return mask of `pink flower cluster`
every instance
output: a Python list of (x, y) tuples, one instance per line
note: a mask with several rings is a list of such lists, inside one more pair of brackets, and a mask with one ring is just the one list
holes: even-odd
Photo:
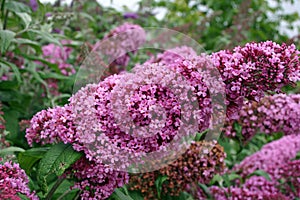
[[(231, 171), (235, 172), (241, 175), (242, 178), (247, 180), (243, 184), (237, 181), (238, 186), (231, 186), (227, 188), (222, 188), (214, 186), (210, 187), (209, 189), (212, 196), (217, 199), (236, 199), (241, 200), (246, 198), (253, 199), (294, 199), (300, 195), (300, 160), (293, 160), (298, 152), (300, 151), (300, 139), (299, 135), (289, 135), (283, 137), (280, 139), (267, 144), (259, 151), (247, 157), (240, 163), (235, 165)], [(247, 179), (247, 177), (257, 170), (261, 170), (267, 172), (270, 176), (271, 180), (268, 180), (263, 177), (253, 176)], [(204, 195), (203, 191), (199, 189), (198, 195), (201, 199), (205, 199), (206, 195)]]
[(197, 57), (197, 53), (190, 47), (186, 46), (179, 46), (181, 47), (177, 47), (164, 51), (163, 53), (157, 54), (154, 58), (154, 56), (150, 58), (147, 62), (152, 63), (162, 63), (167, 65), (174, 64), (178, 61), (184, 59), (194, 58)]
[[(4, 164), (0, 164), (0, 199), (2, 199), (21, 200), (21, 198), (17, 195), (20, 194), (27, 196), (29, 199), (34, 200), (38, 200), (37, 196), (33, 193), (32, 194), (28, 186), (28, 184), (29, 180), (24, 171), (20, 168), (18, 164), (13, 164), (10, 162), (5, 162)], [(1, 162), (1, 157), (0, 160)]]
[(299, 55), (300, 53), (293, 44), (289, 46), (285, 44), (280, 45), (270, 41), (255, 43), (248, 43), (243, 47), (237, 47), (232, 50), (234, 51), (224, 50), (214, 53), (213, 53), (211, 57), (215, 66), (217, 67), (226, 85), (227, 105), (230, 118), (238, 118), (237, 112), (243, 105), (243, 96), (249, 100), (253, 100), (257, 101), (264, 96), (264, 92), (273, 91), (278, 91), (283, 85), (293, 84), (300, 79), (300, 64)]
[[(95, 44), (94, 50), (99, 51), (103, 54), (109, 57), (107, 60), (110, 65), (119, 66), (118, 72), (123, 71), (130, 61), (130, 57), (129, 52), (135, 53), (140, 46), (143, 45), (146, 40), (146, 34), (143, 28), (138, 25), (127, 22), (113, 29), (99, 42)], [(101, 49), (98, 48), (101, 47)]]
[[(42, 47), (43, 55), (44, 58), (49, 62), (55, 64), (57, 64), (59, 69), (60, 69), (62, 74), (66, 76), (72, 75), (72, 74), (76, 73), (76, 72), (72, 65), (67, 63), (67, 59), (68, 59), (72, 51), (72, 48), (66, 46), (62, 47), (59, 46), (51, 43)], [(69, 43), (68, 41), (62, 41), (62, 44), (65, 45)]]
[(84, 199), (106, 199), (114, 192), (115, 188), (121, 187), (128, 182), (129, 178), (128, 174), (123, 172), (119, 172), (112, 169), (101, 164), (96, 163), (91, 161), (89, 161), (85, 158), (81, 158), (81, 159), (74, 163), (71, 170), (72, 174), (77, 180), (73, 188), (77, 188), (82, 191), (81, 198)]
[(279, 188), (283, 190), (289, 198), (289, 199), (293, 199), (295, 197), (299, 197), (300, 195), (300, 160), (294, 160), (287, 162), (287, 163), (280, 167), (279, 174), (280, 177), (279, 182), (280, 183)]
[[(279, 189), (275, 187), (273, 183), (269, 181), (265, 178), (260, 176), (253, 176), (246, 180), (246, 181), (243, 185), (239, 186), (232, 186), (228, 188), (222, 188), (214, 186), (213, 185), (210, 189), (211, 194), (214, 199), (221, 200), (242, 200), (246, 199), (269, 200), (289, 200), (286, 196), (281, 193)], [(206, 195), (204, 194), (202, 190), (198, 190), (197, 196), (199, 200), (203, 200), (207, 199)]]
[(300, 132), (300, 126), (299, 128), (300, 118), (300, 94), (292, 94), (288, 95), (284, 94), (276, 94), (278, 95), (267, 96), (262, 99), (258, 102), (246, 103), (242, 108), (239, 113), (239, 118), (235, 121), (230, 121), (225, 129), (225, 134), (232, 137), (236, 136), (236, 132), (233, 127), (234, 122), (242, 125), (242, 136), (245, 141), (250, 139), (258, 132), (269, 134), (277, 132), (282, 132), (286, 135), (298, 133)]
[[(243, 47), (237, 47), (232, 50), (234, 51), (224, 50), (214, 53), (210, 56), (204, 55), (197, 56), (194, 50), (185, 46), (168, 50), (161, 54), (158, 54), (156, 58), (151, 58), (148, 62), (152, 63), (158, 62), (174, 67), (187, 60), (191, 61), (196, 68), (192, 70), (195, 73), (199, 73), (201, 69), (206, 68), (205, 71), (211, 73), (209, 77), (219, 78), (210, 68), (210, 66), (216, 67), (221, 77), (225, 84), (226, 101), (227, 109), (227, 116), (229, 120), (238, 118), (238, 112), (241, 108), (244, 102), (245, 98), (251, 101), (258, 101), (263, 97), (265, 92), (275, 92), (280, 91), (281, 87), (285, 85), (293, 85), (296, 81), (300, 80), (300, 63), (299, 58), (300, 52), (296, 49), (295, 45), (289, 45), (284, 44), (280, 45), (270, 41), (255, 43), (248, 43)], [(205, 86), (211, 90), (217, 86), (209, 85)], [(206, 77), (203, 71), (201, 73), (202, 77)], [(205, 57), (206, 62), (201, 61)]]
[[(158, 150), (170, 142), (178, 132), (179, 126), (186, 127), (180, 132), (186, 135), (194, 133), (197, 129), (197, 123), (190, 125), (183, 125), (182, 119), (188, 120), (193, 117), (193, 109), (187, 106), (193, 99), (186, 99), (188, 91), (193, 90), (189, 84), (184, 84), (181, 76), (169, 70), (165, 66), (158, 64), (145, 64), (135, 68), (133, 73), (125, 73), (108, 77), (97, 85), (89, 85), (76, 93), (70, 100), (70, 105), (74, 108), (74, 112), (76, 116), (77, 132), (78, 142), (84, 146), (77, 145), (73, 147), (78, 151), (83, 150), (89, 159), (94, 158), (102, 163), (106, 161), (110, 163), (112, 159), (115, 165), (119, 165), (123, 168), (127, 167), (126, 165), (134, 162), (146, 153), (150, 153)], [(185, 111), (185, 116), (181, 116), (181, 111)], [(171, 84), (172, 88), (167, 87)], [(90, 107), (87, 111), (86, 107)]]
[(30, 122), (30, 127), (26, 129), (26, 136), (28, 144), (32, 146), (33, 142), (44, 144), (55, 143), (61, 141), (65, 143), (71, 143), (74, 141), (75, 133), (76, 128), (74, 122), (74, 117), (72, 108), (68, 105), (64, 106), (65, 107), (60, 107), (50, 108), (46, 110), (43, 110), (34, 115)]
[[(34, 142), (44, 144), (61, 142), (73, 144), (75, 149), (78, 145), (78, 141), (74, 116), (73, 111), (70, 105), (66, 105), (63, 107), (57, 107), (39, 112), (32, 118), (30, 126), (26, 131), (26, 139), (31, 146)], [(77, 181), (74, 186), (75, 188), (79, 188), (83, 191), (81, 195), (82, 199), (105, 199), (113, 192), (116, 187), (119, 187), (128, 182), (128, 174), (123, 172), (117, 172), (102, 164), (96, 163), (90, 159), (90, 161), (85, 158), (82, 158), (73, 165), (71, 169), (72, 173)]]
[[(299, 53), (294, 46), (279, 45), (269, 41), (260, 43), (250, 43), (243, 47), (236, 47), (233, 52), (227, 51), (221, 51), (210, 56), (204, 55), (197, 56), (190, 48), (175, 49), (174, 52), (186, 52), (182, 57), (170, 51), (160, 55), (158, 60), (153, 59), (141, 65), (137, 65), (131, 74), (127, 72), (110, 76), (100, 83), (88, 85), (80, 90), (70, 98), (70, 104), (40, 112), (32, 118), (30, 127), (26, 131), (26, 137), (29, 144), (36, 142), (44, 144), (61, 141), (72, 144), (75, 150), (84, 152), (86, 161), (78, 161), (77, 176), (79, 180), (77, 187), (85, 190), (82, 197), (104, 197), (113, 191), (111, 183), (115, 182), (114, 187), (127, 182), (128, 173), (117, 173), (109, 167), (104, 164), (115, 164), (126, 170), (129, 164), (138, 163), (142, 160), (140, 156), (160, 150), (164, 151), (167, 144), (177, 141), (181, 141), (181, 136), (189, 136), (198, 131), (203, 131), (209, 127), (212, 110), (211, 96), (223, 88), (222, 78), (225, 83), (229, 118), (235, 117), (237, 110), (241, 108), (244, 99), (258, 101), (267, 91), (275, 91), (285, 84), (292, 84), (299, 79)], [(277, 147), (275, 142), (265, 146), (262, 151), (268, 152), (263, 154), (254, 154), (255, 159), (248, 158), (237, 167), (243, 168), (243, 173), (248, 174), (261, 167), (268, 172), (273, 170), (264, 162), (288, 162), (296, 153), (296, 149), (300, 150), (300, 143), (299, 139), (286, 136), (281, 140), (281, 146)], [(126, 49), (136, 47), (136, 43), (129, 43), (119, 44)], [(98, 180), (103, 183), (104, 177), (110, 179), (105, 181), (109, 186), (93, 184)], [(292, 149), (282, 149), (284, 143)], [(217, 69), (210, 63), (211, 58)], [(101, 176), (93, 173), (101, 171)], [(91, 183), (87, 178), (92, 176)], [(222, 73), (220, 77), (217, 76), (218, 72)], [(113, 52), (113, 48), (106, 49)], [(278, 150), (283, 152), (277, 155)], [(246, 168), (248, 160), (250, 165)], [(276, 154), (276, 159), (271, 155)], [(95, 187), (91, 190), (87, 189)]]
[[(225, 87), (223, 83), (222, 79), (218, 71), (212, 64), (211, 58), (208, 55), (204, 54), (197, 56), (196, 52), (192, 48), (185, 46), (170, 49), (148, 60), (146, 63), (157, 63), (165, 66), (170, 69), (179, 73), (187, 83), (191, 85), (193, 94), (197, 99), (198, 103), (197, 107), (198, 125), (198, 131), (201, 132), (208, 128), (211, 124), (210, 123), (212, 111), (216, 108), (226, 106), (219, 102), (214, 101), (218, 95), (222, 94)], [(224, 115), (224, 113), (220, 112), (219, 115), (220, 116)]]
[(234, 166), (233, 171), (239, 172), (242, 177), (245, 177), (252, 173), (256, 170), (261, 170), (265, 171), (271, 175), (272, 179), (277, 180), (280, 178), (280, 166), (281, 166), (290, 161), (294, 158), (300, 150), (300, 135), (287, 135), (278, 140), (274, 141), (263, 146), (261, 150), (247, 157), (240, 163)]

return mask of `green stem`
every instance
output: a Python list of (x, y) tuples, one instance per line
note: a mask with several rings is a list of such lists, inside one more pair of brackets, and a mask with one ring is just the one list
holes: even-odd
[(54, 185), (51, 189), (49, 193), (47, 195), (45, 199), (46, 200), (51, 200), (53, 195), (54, 195), (54, 194), (56, 190), (65, 179), (66, 178), (59, 177), (55, 184)]
[(8, 9), (5, 13), (3, 26), (3, 30), (5, 30), (7, 25), (7, 21), (9, 12)]
[(1, 9), (2, 19), (4, 15), (4, 9), (5, 1), (7, 0), (2, 0), (1, 7)]

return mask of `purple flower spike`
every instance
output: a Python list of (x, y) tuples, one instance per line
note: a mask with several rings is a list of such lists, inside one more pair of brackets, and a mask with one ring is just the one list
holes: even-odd
[(37, 10), (39, 6), (37, 1), (35, 0), (30, 0), (29, 4), (33, 11), (37, 11)]
[(138, 19), (139, 18), (138, 14), (129, 12), (128, 13), (124, 13), (123, 17), (125, 18), (123, 19), (130, 19), (128, 18), (134, 19)]

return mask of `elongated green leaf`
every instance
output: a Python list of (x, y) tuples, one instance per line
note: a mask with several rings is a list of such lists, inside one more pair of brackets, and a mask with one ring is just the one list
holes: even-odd
[(128, 195), (135, 200), (144, 200), (144, 199), (140, 191), (129, 191), (129, 194)]
[[(71, 190), (70, 188), (74, 185), (74, 182), (70, 182), (70, 181), (65, 179), (59, 186), (55, 191), (54, 195), (53, 195), (52, 199), (56, 199), (58, 200), (60, 197), (60, 200), (65, 200), (74, 199), (79, 190), (80, 189), (75, 189)], [(55, 183), (53, 183), (50, 187), (52, 188)]]
[(13, 63), (5, 61), (0, 59), (0, 66), (4, 64), (5, 65), (12, 69), (12, 71), (13, 71), (16, 78), (19, 83), (21, 83), (21, 75), (18, 67)]
[(70, 79), (70, 77), (55, 73), (51, 72), (45, 72), (47, 73), (40, 71), (42, 72), (39, 72), (40, 75), (43, 79), (52, 78), (59, 80), (65, 80)]
[(19, 147), (16, 147), (13, 146), (0, 150), (0, 154), (13, 154), (15, 152), (24, 152), (25, 150)]
[(29, 200), (31, 199), (26, 196), (26, 195), (19, 193), (18, 196), (19, 196), (21, 200)]
[(218, 183), (218, 185), (222, 187), (223, 185), (223, 183), (224, 181), (222, 176), (218, 174), (214, 175), (215, 176), (211, 179), (210, 184), (210, 185), (214, 185), (214, 184)]
[(44, 31), (38, 30), (29, 29), (28, 31), (34, 33), (42, 39), (50, 43), (51, 43), (58, 44), (56, 45), (62, 46), (60, 42), (49, 33)]
[(261, 176), (265, 178), (270, 181), (271, 180), (270, 175), (266, 172), (262, 170), (257, 170), (255, 171), (248, 176), (248, 178), (252, 176), (256, 176), (254, 175), (258, 176)]
[(115, 189), (114, 193), (115, 193), (114, 197), (119, 200), (135, 200), (129, 196), (125, 194), (118, 188), (116, 189)]
[[(14, 81), (1, 81), (0, 84), (0, 90), (8, 90), (17, 89), (19, 85), (18, 82)], [(0, 66), (2, 67), (1, 64)], [(0, 75), (1, 77), (1, 73)]]
[(95, 19), (90, 15), (84, 12), (80, 12), (79, 15), (85, 18), (91, 20), (89, 21), (95, 22)]
[(9, 0), (10, 1), (6, 1), (5, 4), (5, 8), (10, 11), (15, 12), (22, 12), (31, 13), (31, 9), (25, 4), (20, 2)]
[(31, 16), (24, 12), (15, 12), (16, 15), (21, 19), (24, 24), (25, 28), (24, 28), (25, 30), (28, 29), (29, 26), (31, 22), (32, 21)]
[(36, 69), (36, 66), (34, 65), (30, 65), (27, 69), (33, 76), (36, 80), (42, 84), (47, 88), (47, 84), (40, 76)]
[(28, 39), (22, 38), (15, 38), (13, 42), (15, 42), (19, 44), (26, 44), (34, 46), (40, 46), (40, 44), (39, 43)]
[(208, 187), (204, 184), (198, 184), (199, 186), (209, 199), (213, 198), (212, 197), (210, 193), (210, 191)]
[[(6, 139), (11, 140), (13, 140), (17, 138), (18, 136), (18, 131), (19, 127), (18, 124), (19, 112), (18, 112), (14, 110), (6, 110), (4, 113), (4, 118), (6, 122), (6, 130), (7, 130), (11, 133), (6, 136)], [(1, 98), (1, 93), (0, 96)]]
[(32, 47), (36, 52), (40, 53), (41, 51), (41, 45), (37, 42), (27, 39), (23, 38), (14, 38), (12, 42), (17, 44), (18, 45), (27, 45)]
[(18, 154), (18, 162), (20, 165), (22, 169), (24, 169), (27, 174), (30, 174), (31, 171), (33, 166), (41, 159), (42, 159), (44, 155), (49, 149), (48, 147), (44, 147), (42, 148), (35, 148), (27, 150)]
[(161, 192), (163, 183), (169, 178), (166, 176), (160, 176), (156, 179), (155, 184), (157, 192), (158, 198), (159, 200), (161, 197)]
[(82, 155), (81, 153), (74, 151), (71, 145), (60, 144), (56, 144), (58, 145), (53, 146), (43, 157), (40, 162), (38, 168), (38, 181), (43, 191), (47, 192), (48, 190), (47, 180), (48, 176), (52, 176), (54, 175), (59, 176), (63, 174), (66, 169), (70, 167), (73, 163), (79, 159)]
[(5, 53), (7, 49), (11, 43), (14, 38), (16, 34), (14, 32), (7, 30), (0, 30), (0, 51), (1, 53)]

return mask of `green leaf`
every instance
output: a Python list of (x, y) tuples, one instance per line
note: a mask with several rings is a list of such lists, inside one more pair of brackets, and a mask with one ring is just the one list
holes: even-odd
[(51, 72), (44, 72), (40, 71), (39, 73), (40, 75), (43, 79), (52, 78), (59, 80), (64, 80), (71, 79), (67, 76), (66, 76), (59, 74)]
[(297, 153), (294, 160), (299, 160), (300, 158), (300, 151), (298, 152)]
[(218, 183), (218, 185), (222, 187), (223, 185), (223, 183), (224, 181), (222, 176), (218, 174), (214, 175), (215, 176), (211, 179), (210, 184), (210, 185), (214, 185), (214, 184)]
[(22, 169), (24, 169), (27, 174), (30, 174), (31, 171), (33, 166), (41, 159), (42, 159), (44, 155), (49, 149), (48, 147), (42, 147), (40, 148), (33, 148), (25, 151), (18, 154), (18, 162), (20, 165)]
[(67, 168), (68, 168), (79, 159), (82, 155), (81, 153), (74, 151), (71, 145), (67, 145), (63, 144), (60, 143), (51, 147), (51, 149), (44, 155), (39, 164), (38, 169), (38, 177), (37, 175), (38, 182), (44, 192), (48, 192), (48, 186), (47, 179), (48, 177), (52, 178), (51, 175), (61, 176)]
[(27, 30), (31, 22), (32, 21), (31, 16), (24, 12), (16, 12), (15, 14), (21, 19), (25, 26), (24, 30)]
[(240, 175), (233, 173), (231, 174), (229, 174), (228, 177), (229, 181), (232, 181), (236, 179), (240, 179), (241, 181), (242, 177)]
[(13, 63), (2, 60), (0, 60), (0, 66), (4, 64), (5, 65), (12, 69), (12, 71), (13, 71), (16, 78), (19, 83), (21, 83), (21, 75), (18, 67)]
[[(58, 187), (55, 191), (54, 195), (53, 195), (52, 199), (59, 199), (60, 197), (60, 200), (65, 199), (63, 200), (75, 199), (76, 194), (78, 193), (79, 189), (75, 189), (71, 190), (70, 188), (74, 185), (74, 182), (70, 182), (70, 181), (65, 179)], [(50, 186), (51, 188), (53, 187), (55, 183), (54, 183)]]
[(18, 44), (25, 44), (35, 46), (40, 46), (40, 44), (39, 43), (28, 39), (22, 38), (15, 38), (13, 42), (16, 42)]
[(23, 38), (14, 38), (12, 42), (16, 43), (18, 45), (28, 45), (34, 48), (36, 52), (40, 53), (41, 51), (41, 45), (37, 42), (27, 39)]
[(18, 196), (19, 196), (21, 200), (29, 200), (31, 199), (26, 196), (26, 195), (19, 193), (18, 192)]
[(40, 76), (36, 69), (36, 66), (34, 65), (30, 65), (27, 69), (33, 76), (35, 79), (47, 88), (47, 84)]
[(2, 54), (5, 53), (8, 48), (10, 44), (14, 38), (16, 34), (13, 32), (9, 30), (0, 30), (0, 51)]
[(144, 199), (140, 191), (129, 191), (129, 196), (135, 200), (144, 200)]
[(208, 131), (209, 130), (206, 130), (200, 133), (197, 133), (195, 139), (195, 141), (199, 141), (204, 140), (206, 135)]
[(40, 37), (42, 37), (40, 38), (50, 43), (53, 43), (58, 45), (62, 47), (61, 43), (49, 33), (44, 31), (38, 30), (29, 29), (28, 31), (33, 33)]
[(246, 177), (249, 178), (252, 176), (256, 176), (254, 175), (258, 176), (261, 176), (265, 178), (269, 181), (271, 181), (270, 175), (266, 172), (262, 170), (257, 170), (255, 171)]
[(19, 112), (18, 112), (14, 110), (6, 110), (4, 113), (4, 118), (6, 122), (6, 129), (11, 133), (5, 137), (7, 138), (5, 139), (12, 140), (13, 140), (19, 137), (18, 132), (19, 128), (18, 121), (19, 116)]
[(0, 150), (0, 154), (13, 154), (15, 152), (24, 152), (25, 150), (19, 147), (16, 147), (13, 146)]
[(8, 90), (17, 89), (19, 85), (18, 82), (14, 81), (1, 81), (0, 84), (0, 90)]
[(158, 197), (158, 199), (161, 199), (161, 192), (163, 183), (169, 178), (166, 176), (160, 176), (156, 179), (155, 184), (156, 188)]
[(211, 199), (212, 197), (210, 193), (210, 191), (208, 187), (204, 184), (198, 184), (199, 186), (208, 198)]
[(79, 15), (93, 22), (95, 22), (95, 19), (90, 15), (84, 12), (80, 12)]
[(11, 1), (6, 1), (5, 4), (5, 8), (10, 11), (15, 12), (22, 12), (31, 13), (31, 10), (26, 4), (15, 1), (13, 1), (9, 0)]
[(223, 177), (223, 179), (225, 183), (225, 187), (229, 187), (231, 184), (230, 185), (230, 180), (228, 174), (224, 174)]
[(125, 194), (118, 188), (117, 189), (116, 188), (114, 192), (115, 194), (114, 198), (115, 197), (117, 198), (115, 199), (122, 200), (135, 200), (129, 196)]

